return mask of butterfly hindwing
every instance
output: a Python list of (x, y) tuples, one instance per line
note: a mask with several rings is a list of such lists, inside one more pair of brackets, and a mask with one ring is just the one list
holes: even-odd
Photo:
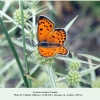
[(56, 47), (54, 52), (57, 54), (66, 55), (68, 54), (68, 49), (63, 46), (59, 46), (61, 47)]
[(38, 50), (41, 56), (46, 57), (51, 57), (55, 56), (55, 51), (54, 53), (53, 48), (49, 47), (47, 48), (39, 46), (38, 45)]
[(62, 46), (63, 47), (49, 47), (47, 48), (39, 46), (38, 49), (41, 56), (47, 57), (51, 57), (57, 55), (55, 54), (60, 54), (64, 55), (68, 54), (68, 49), (66, 49), (66, 48)]

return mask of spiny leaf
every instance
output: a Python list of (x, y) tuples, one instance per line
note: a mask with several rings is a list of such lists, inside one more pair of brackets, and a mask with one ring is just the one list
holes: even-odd
[(78, 54), (81, 56), (91, 59), (96, 61), (100, 61), (100, 58), (98, 58), (94, 56), (86, 54)]
[(67, 33), (68, 30), (74, 22), (78, 16), (78, 14), (73, 20), (68, 23), (68, 25), (64, 28)]
[(80, 72), (80, 75), (83, 76), (88, 74), (100, 67), (100, 63), (99, 65), (93, 67)]

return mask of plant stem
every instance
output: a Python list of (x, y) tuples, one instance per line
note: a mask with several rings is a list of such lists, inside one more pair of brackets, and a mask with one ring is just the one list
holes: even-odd
[(52, 67), (53, 66), (47, 66), (47, 69), (50, 80), (52, 88), (57, 88), (55, 77), (54, 71)]
[[(21, 6), (20, 4), (21, 10), (21, 19), (22, 29), (22, 33), (23, 45), (24, 58), (25, 60), (26, 71), (30, 74), (27, 60), (26, 49), (25, 39), (24, 26), (24, 19), (23, 6), (23, 1), (20, 2)], [(31, 81), (32, 80), (28, 79), (29, 85), (31, 88)]]
[(4, 31), (4, 33), (6, 37), (11, 48), (17, 63), (19, 68), (24, 81), (25, 86), (28, 87), (28, 84), (27, 79), (24, 75), (24, 70), (20, 61), (17, 53), (15, 47), (14, 47), (12, 42), (5, 27), (0, 17), (0, 22), (2, 27)]
[[(33, 11), (32, 14), (32, 19), (33, 21), (32, 22), (34, 30), (33, 28), (33, 34), (36, 34), (35, 28), (36, 24), (35, 22), (36, 18), (35, 11)], [(35, 37), (34, 41), (37, 45), (37, 41)]]
[(36, 79), (32, 77), (28, 74), (25, 74), (25, 76), (32, 80), (41, 86), (44, 87), (44, 85), (40, 82), (36, 80)]

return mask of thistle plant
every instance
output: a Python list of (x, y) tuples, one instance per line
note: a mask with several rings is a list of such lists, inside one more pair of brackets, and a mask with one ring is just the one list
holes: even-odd
[(67, 79), (69, 85), (73, 86), (77, 85), (80, 81), (81, 77), (80, 79), (80, 76), (79, 72), (71, 70), (68, 74)]
[[(22, 87), (23, 82), (24, 83), (24, 87), (32, 88), (36, 87), (57, 88), (67, 88), (71, 86), (76, 88), (78, 87), (82, 87), (81, 84), (82, 83), (92, 85), (90, 84), (93, 83), (92, 77), (90, 82), (89, 82), (82, 76), (88, 76), (88, 74), (95, 78), (91, 73), (93, 73), (95, 70), (96, 69), (100, 67), (100, 63), (99, 65), (97, 65), (88, 61), (84, 61), (77, 58), (79, 57), (74, 57), (64, 56), (58, 55), (53, 57), (47, 58), (41, 56), (38, 51), (38, 47), (37, 43), (38, 43), (36, 36), (37, 38), (37, 32), (36, 15), (45, 10), (48, 9), (48, 6), (39, 6), (39, 1), (30, 2), (26, 1), (27, 3), (28, 9), (24, 9), (23, 7), (24, 3), (25, 2), (21, 1), (17, 4), (19, 4), (19, 8), (14, 11), (16, 12), (13, 12), (13, 18), (5, 14), (1, 11), (0, 10), (0, 14), (1, 14), (14, 24), (15, 24), (8, 32), (3, 22), (0, 17), (0, 23), (4, 31), (3, 33), (5, 34), (6, 40), (11, 48), (12, 51), (16, 60), (18, 67), (22, 77), (16, 87)], [(22, 60), (24, 64), (21, 62), (17, 52), (14, 46), (14, 44), (18, 45), (18, 46), (23, 48), (24, 60), (24, 61)], [(10, 36), (11, 32), (15, 30), (18, 26), (22, 31), (21, 32), (22, 36), (19, 38), (13, 38)], [(65, 73), (62, 73), (56, 70), (58, 66), (57, 63), (57, 59), (59, 62), (59, 60), (64, 62), (65, 66), (62, 65), (59, 67), (63, 68), (64, 66), (65, 70), (64, 68)], [(94, 60), (100, 62), (100, 58), (95, 57), (87, 54), (80, 54), (77, 56), (82, 56), (87, 58), (88, 59)], [(78, 16), (77, 16), (69, 22), (65, 27), (64, 29), (67, 33), (68, 31), (68, 30), (74, 22)], [(4, 71), (0, 70), (0, 75), (1, 73), (3, 77), (3, 73), (7, 70)], [(30, 43), (28, 44), (26, 41), (27, 37)], [(85, 65), (87, 69), (85, 69), (83, 68), (83, 64)], [(37, 71), (40, 71), (39, 74), (35, 75)], [(32, 21), (28, 20), (32, 17)], [(88, 67), (92, 65), (94, 67)], [(30, 64), (32, 64), (31, 68), (30, 65)], [(50, 4), (49, 4), (49, 5), (53, 6)], [(69, 52), (70, 54), (70, 49)], [(27, 75), (26, 73), (27, 71)]]
[[(19, 24), (21, 24), (21, 10), (20, 9), (16, 9), (14, 13), (13, 12), (14, 20)], [(28, 12), (24, 10), (23, 12), (24, 18), (24, 23), (28, 20), (29, 16)]]
[(79, 69), (81, 66), (82, 65), (78, 62), (70, 62), (70, 65), (69, 66), (70, 70), (79, 70)]
[(55, 61), (54, 62), (54, 58), (43, 59), (45, 58), (41, 56), (38, 51), (37, 48), (36, 48), (33, 53), (29, 56), (29, 60), (30, 60), (35, 63), (37, 64), (37, 62), (40, 66), (41, 64), (41, 67), (54, 65)]

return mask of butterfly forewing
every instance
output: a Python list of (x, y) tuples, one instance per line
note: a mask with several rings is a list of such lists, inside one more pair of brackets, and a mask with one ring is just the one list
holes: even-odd
[(50, 20), (44, 16), (40, 16), (38, 23), (38, 34), (37, 39), (38, 37), (38, 42), (46, 41), (45, 40), (46, 38), (54, 28), (54, 23)]
[(53, 31), (47, 36), (46, 41), (50, 43), (56, 43), (62, 45), (63, 45), (66, 40), (66, 31), (65, 33), (64, 29), (56, 29)]

